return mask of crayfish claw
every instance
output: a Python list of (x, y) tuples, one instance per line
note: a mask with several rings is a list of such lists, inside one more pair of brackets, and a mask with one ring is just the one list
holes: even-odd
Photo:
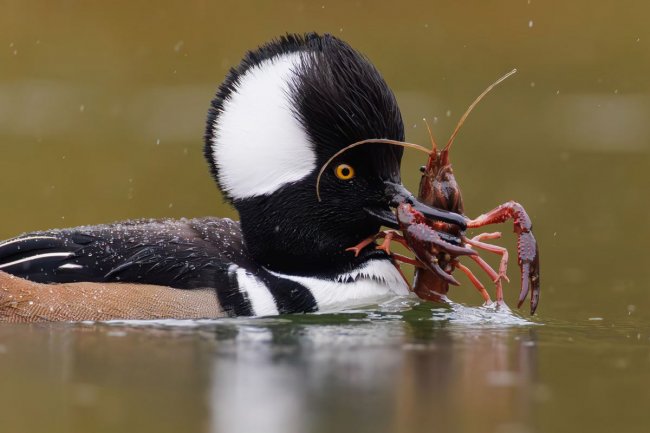
[(529, 291), (530, 283), (529, 276), (528, 278), (529, 272), (529, 265), (523, 265), (521, 270), (522, 276), (521, 289), (518, 300), (517, 307), (520, 308), (527, 296)]
[(537, 244), (535, 239), (531, 232), (523, 233), (519, 241), (519, 251), (520, 255), (519, 262), (521, 270), (522, 286), (518, 302), (518, 308), (522, 305), (529, 292), (531, 293), (530, 298), (530, 307), (531, 315), (535, 313), (539, 301), (540, 291), (539, 253)]
[(428, 225), (423, 223), (419, 223), (405, 228), (407, 238), (413, 239), (415, 244), (415, 240), (421, 243), (428, 243), (433, 245), (439, 249), (454, 256), (473, 256), (478, 254), (475, 250), (466, 247), (455, 245), (446, 241), (441, 238), (440, 233)]
[(425, 256), (426, 260), (425, 265), (438, 276), (444, 280), (448, 283), (457, 286), (461, 285), (452, 275), (445, 271), (440, 267), (438, 258), (427, 252), (425, 252)]
[[(521, 291), (519, 296), (518, 307), (522, 305), (529, 292), (531, 293), (531, 314), (535, 313), (539, 301), (540, 289), (539, 257), (538, 246), (532, 231), (532, 221), (521, 204), (510, 200), (473, 220), (469, 220), (467, 224), (469, 228), (478, 228), (491, 224), (500, 223), (513, 219), (514, 230), (518, 238), (518, 261), (522, 275)], [(475, 239), (466, 242), (476, 246), (482, 242)], [(488, 239), (497, 234), (482, 234), (482, 239)], [(505, 273), (504, 260), (500, 268), (500, 275)]]
[(464, 247), (460, 247), (450, 244), (442, 245), (441, 244), (440, 248), (445, 251), (455, 256), (474, 256), (478, 255), (478, 252), (471, 248)]

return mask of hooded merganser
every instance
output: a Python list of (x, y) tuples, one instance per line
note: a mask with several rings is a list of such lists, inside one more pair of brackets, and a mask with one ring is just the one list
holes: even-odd
[(377, 303), (409, 292), (407, 284), (386, 253), (369, 246), (357, 256), (345, 249), (378, 232), (381, 226), (398, 227), (391, 208), (406, 200), (430, 217), (463, 226), (464, 217), (421, 205), (400, 183), (401, 148), (382, 144), (358, 147), (337, 158), (320, 180), (320, 202), (314, 189), (320, 166), (347, 144), (370, 138), (404, 140), (404, 127), (395, 97), (375, 67), (367, 59), (344, 42), (330, 35), (286, 35), (248, 53), (237, 67), (231, 70), (212, 102), (208, 115), (204, 151), (213, 175), (226, 200), (238, 210), (240, 222), (216, 218), (169, 220), (146, 220), (28, 233), (0, 244), (0, 320), (95, 320), (137, 318), (251, 316), (338, 310)]

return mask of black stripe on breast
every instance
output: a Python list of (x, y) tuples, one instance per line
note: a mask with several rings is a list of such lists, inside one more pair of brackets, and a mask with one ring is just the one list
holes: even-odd
[(316, 300), (310, 290), (298, 282), (276, 276), (264, 270), (256, 276), (262, 280), (269, 290), (275, 301), (279, 314), (308, 313), (318, 311), (318, 306)]
[[(251, 277), (256, 278), (266, 286), (274, 300), (277, 309), (280, 314), (310, 313), (318, 311), (318, 306), (315, 298), (308, 288), (297, 282), (274, 275), (263, 269), (255, 273), (250, 273)], [(245, 290), (240, 287), (237, 275), (237, 266), (228, 271), (228, 287), (218, 288), (217, 293), (221, 306), (226, 314), (230, 317), (252, 316), (256, 314)]]
[(217, 295), (221, 306), (228, 317), (251, 316), (255, 315), (249, 299), (246, 293), (242, 293), (239, 286), (235, 267), (234, 269), (228, 271), (228, 285), (229, 286), (217, 289)]

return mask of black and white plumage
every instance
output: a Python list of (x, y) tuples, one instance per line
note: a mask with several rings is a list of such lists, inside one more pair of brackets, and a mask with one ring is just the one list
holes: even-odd
[[(253, 279), (250, 269), (256, 269), (243, 244), (239, 223), (229, 219), (209, 218), (174, 220), (143, 220), (104, 225), (32, 233), (0, 244), (1, 270), (39, 283), (96, 282), (113, 283), (130, 282), (168, 286), (180, 289), (217, 288), (216, 294), (223, 309), (232, 315), (252, 315), (256, 313), (251, 302), (258, 300), (239, 288), (240, 280), (248, 281)], [(274, 295), (278, 300), (278, 312), (315, 311), (315, 302), (309, 291), (294, 286), (285, 293), (278, 289)], [(259, 273), (269, 287), (275, 286), (276, 277)], [(289, 297), (289, 290), (293, 290), (296, 296)]]
[(304, 37), (289, 35), (248, 54), (238, 68), (232, 70), (213, 101), (208, 117), (205, 152), (215, 178), (221, 189), (239, 212), (246, 242), (259, 260), (275, 268), (290, 271), (296, 268), (310, 272), (322, 269), (326, 261), (348, 261), (350, 255), (345, 248), (378, 231), (379, 223), (370, 219), (364, 207), (388, 209), (383, 184), (387, 180), (399, 183), (402, 148), (389, 146), (371, 146), (346, 153), (344, 160), (356, 168), (359, 175), (351, 182), (341, 182), (330, 172), (323, 178), (321, 188), (322, 202), (317, 201), (315, 186), (318, 169), (337, 151), (349, 144), (368, 138), (404, 139), (403, 125), (395, 97), (372, 64), (347, 44), (334, 37), (311, 34)]
[[(385, 145), (360, 146), (339, 157), (333, 164), (345, 163), (354, 168), (355, 176), (347, 181), (337, 178), (332, 170), (326, 170), (321, 180), (321, 202), (316, 195), (315, 187), (318, 170), (334, 153), (354, 142), (370, 138), (404, 139), (404, 129), (395, 97), (373, 65), (345, 42), (329, 35), (285, 35), (247, 54), (239, 66), (231, 70), (211, 104), (205, 136), (205, 153), (213, 175), (227, 200), (238, 210), (241, 222), (215, 218), (152, 221), (148, 220), (30, 233), (0, 244), (0, 270), (39, 283), (60, 283), (81, 282), (150, 284), (188, 290), (214, 288), (221, 308), (231, 317), (334, 310), (376, 303), (409, 292), (406, 284), (385, 253), (366, 247), (358, 257), (344, 250), (378, 231), (382, 224), (396, 225), (390, 207), (398, 200), (415, 200), (401, 185), (399, 167), (403, 149)], [(447, 220), (463, 224), (461, 216), (449, 214)]]

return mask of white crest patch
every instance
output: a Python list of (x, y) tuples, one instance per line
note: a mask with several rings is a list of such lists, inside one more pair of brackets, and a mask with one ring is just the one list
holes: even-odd
[(236, 89), (223, 102), (223, 109), (212, 126), (215, 130), (211, 149), (218, 168), (219, 184), (231, 198), (244, 198), (272, 193), (282, 186), (302, 179), (315, 169), (316, 157), (306, 131), (295, 117), (293, 104), (290, 94), (290, 86), (302, 61), (299, 53), (291, 53), (268, 59), (251, 68), (240, 77)]
[(300, 283), (311, 291), (317, 303), (319, 312), (330, 312), (381, 303), (399, 296), (407, 296), (409, 292), (408, 286), (395, 266), (388, 260), (370, 260), (359, 268), (347, 273), (339, 275), (333, 280), (282, 274), (270, 272), (276, 276)]

